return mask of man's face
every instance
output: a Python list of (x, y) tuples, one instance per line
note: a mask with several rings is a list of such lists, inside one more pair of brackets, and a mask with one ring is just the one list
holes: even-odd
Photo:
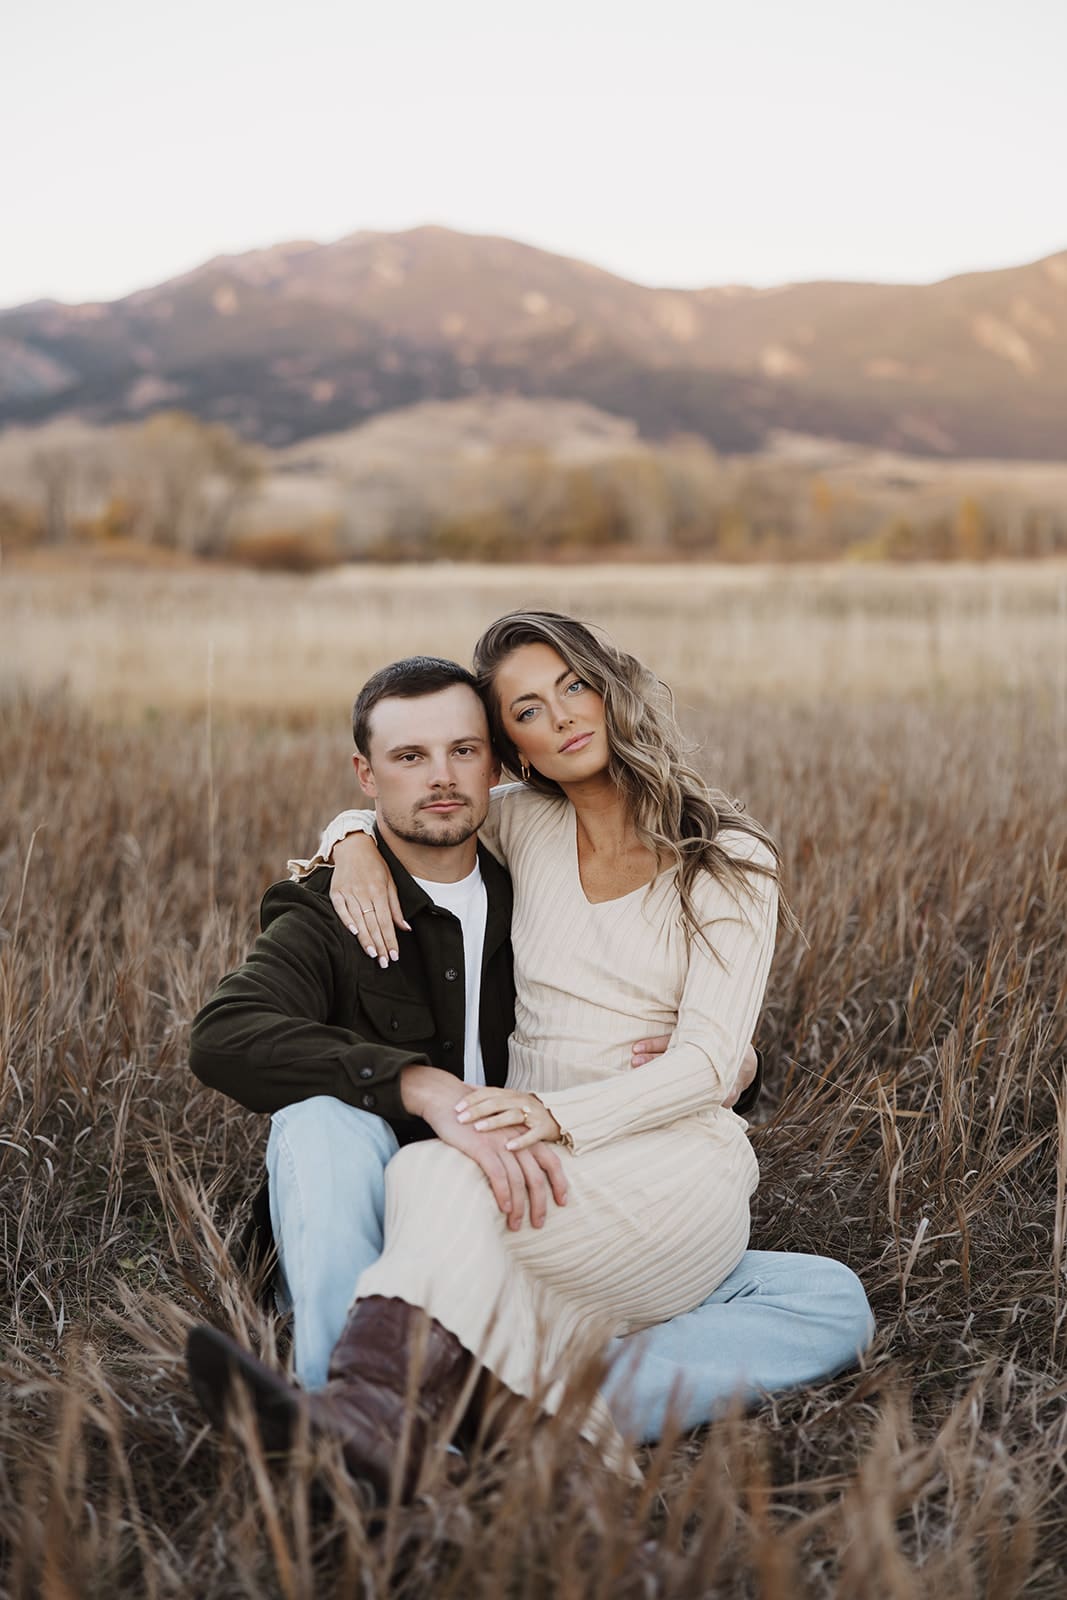
[(375, 799), (379, 823), (401, 839), (420, 845), (451, 847), (462, 843), (478, 831), (488, 812), (490, 786), (499, 778), (499, 767), (491, 747), (485, 709), (478, 695), (463, 683), (417, 698), (385, 698), (374, 707), (369, 718), (368, 750), (353, 758), (363, 791)]

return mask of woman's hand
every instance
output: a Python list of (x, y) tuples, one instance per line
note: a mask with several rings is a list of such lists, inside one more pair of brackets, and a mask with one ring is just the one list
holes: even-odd
[(558, 1206), (566, 1205), (567, 1181), (559, 1155), (546, 1142), (536, 1143), (527, 1148), (513, 1149), (506, 1137), (507, 1131), (482, 1133), (456, 1118), (456, 1096), (464, 1087), (454, 1076), (433, 1067), (414, 1065), (403, 1068), (400, 1077), (402, 1103), (410, 1114), (422, 1117), (442, 1141), (458, 1149), (478, 1165), (488, 1182), (498, 1206), (511, 1230), (520, 1229), (527, 1206), (532, 1226), (539, 1229), (546, 1219), (549, 1194)]
[(455, 1113), (461, 1123), (472, 1123), (479, 1132), (515, 1127), (524, 1129), (521, 1135), (507, 1142), (506, 1149), (514, 1151), (521, 1150), (539, 1142), (554, 1143), (561, 1139), (561, 1130), (554, 1117), (535, 1095), (503, 1088), (477, 1087), (470, 1090), (455, 1106)]
[(335, 846), (333, 851), (334, 873), (329, 896), (338, 916), (348, 930), (355, 935), (368, 955), (377, 960), (383, 969), (399, 958), (396, 926), (410, 932), (410, 927), (403, 916), (393, 878), (370, 834), (359, 832), (348, 835)]

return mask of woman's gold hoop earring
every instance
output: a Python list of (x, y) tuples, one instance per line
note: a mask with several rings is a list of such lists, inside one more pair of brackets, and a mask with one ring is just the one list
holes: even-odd
[(527, 783), (530, 780), (531, 770), (529, 765), (525, 758), (520, 757), (519, 767), (522, 780)]

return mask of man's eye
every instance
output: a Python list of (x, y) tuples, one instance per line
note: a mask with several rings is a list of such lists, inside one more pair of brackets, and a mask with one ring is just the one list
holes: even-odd
[(466, 746), (461, 747), (457, 747), (455, 754), (462, 756), (476, 754), (474, 747)]
[(410, 752), (404, 754), (399, 758), (402, 763), (411, 764), (419, 759), (418, 753)]

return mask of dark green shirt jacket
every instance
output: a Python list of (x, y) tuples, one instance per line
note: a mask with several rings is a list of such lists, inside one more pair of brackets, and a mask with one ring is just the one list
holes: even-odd
[[(403, 1110), (398, 1079), (404, 1065), (429, 1064), (464, 1076), (465, 991), (462, 929), (455, 915), (435, 905), (379, 837), (378, 845), (394, 876), (403, 913), (413, 931), (399, 931), (400, 960), (383, 970), (339, 921), (328, 896), (333, 868), (322, 867), (302, 883), (283, 881), (270, 887), (261, 903), (261, 932), (245, 964), (225, 977), (193, 1022), (189, 1061), (196, 1077), (254, 1111), (270, 1113), (308, 1097), (328, 1095), (389, 1120), (402, 1144), (431, 1135), (427, 1124)], [(510, 935), (512, 893), (509, 875), (481, 845), (477, 851), (487, 894), (487, 917), (482, 960), (480, 1036), (487, 1083), (505, 1083), (508, 1040), (514, 1021), (514, 992)]]

